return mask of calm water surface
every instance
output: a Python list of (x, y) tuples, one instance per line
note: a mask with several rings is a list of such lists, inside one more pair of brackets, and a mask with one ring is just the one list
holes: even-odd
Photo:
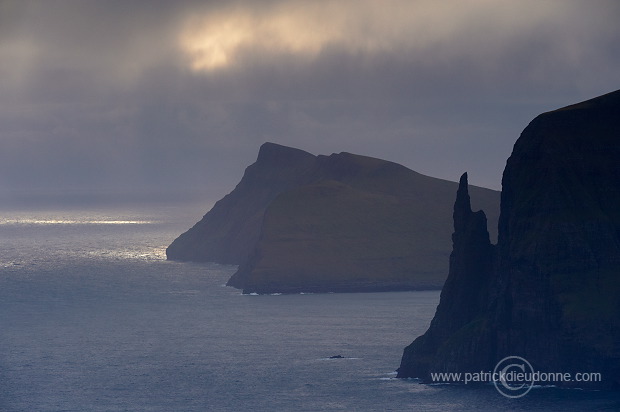
[[(620, 398), (612, 393), (553, 389), (534, 389), (524, 398), (512, 400), (501, 397), (492, 386), (484, 387), (429, 385), (394, 378), (403, 348), (427, 328), (439, 299), (439, 292), (245, 296), (223, 285), (236, 268), (230, 266), (171, 262), (165, 261), (165, 246), (199, 219), (204, 210), (188, 207), (166, 206), (161, 207), (96, 210), (0, 211), (0, 411), (390, 411), (419, 410), (438, 411), (461, 410), (620, 410)], [(344, 359), (328, 359), (337, 354)]]

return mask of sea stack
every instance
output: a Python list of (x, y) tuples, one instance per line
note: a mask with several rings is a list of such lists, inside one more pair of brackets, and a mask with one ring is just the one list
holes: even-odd
[(602, 373), (602, 382), (555, 382), (565, 386), (616, 388), (620, 387), (620, 90), (600, 97), (540, 115), (529, 124), (516, 143), (503, 173), (498, 245), (493, 248), (482, 234), (483, 214), (475, 218), (468, 210), (461, 182), (454, 210), (454, 241), (449, 274), (436, 314), (427, 332), (405, 349), (398, 373), (398, 377), (416, 377), (429, 381), (431, 372), (469, 372), (492, 371), (498, 361), (507, 356), (519, 356), (528, 360), (536, 371), (572, 373), (587, 372)]

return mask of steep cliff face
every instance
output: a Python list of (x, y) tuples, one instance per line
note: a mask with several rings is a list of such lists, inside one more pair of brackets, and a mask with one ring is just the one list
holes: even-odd
[[(516, 143), (504, 171), (497, 253), (489, 276), (480, 284), (484, 270), (468, 271), (467, 263), (453, 260), (446, 287), (451, 283), (478, 284), (480, 292), (464, 292), (476, 299), (486, 294), (481, 311), (462, 326), (463, 318), (458, 309), (470, 310), (460, 291), (444, 289), (435, 319), (428, 332), (405, 349), (398, 376), (428, 378), (430, 372), (492, 370), (496, 362), (506, 356), (514, 355), (526, 358), (536, 370), (551, 372), (601, 372), (604, 382), (592, 386), (614, 387), (620, 383), (620, 92), (615, 92), (589, 101), (540, 115), (530, 123)], [(486, 240), (472, 240), (472, 249), (487, 248)], [(439, 336), (432, 349), (422, 344), (433, 336)], [(449, 303), (456, 308), (452, 315), (441, 308)], [(455, 238), (459, 231), (455, 205)], [(455, 240), (453, 256), (460, 247)], [(443, 321), (446, 316), (452, 323)]]
[[(235, 263), (241, 265), (227, 284), (242, 289), (247, 293), (268, 293), (368, 291), (430, 289), (439, 289), (444, 284), (448, 266), (451, 202), (456, 183), (422, 175), (395, 163), (349, 153), (315, 156), (299, 150), (268, 143), (261, 147), (257, 162), (248, 168), (242, 180), (233, 192), (217, 203), (198, 224), (174, 241), (167, 251), (169, 259)], [(499, 211), (499, 192), (472, 186), (474, 198), (497, 218)]]
[(615, 92), (592, 100), (541, 115), (528, 126), (515, 146), (504, 173), (500, 224), (497, 316), (507, 321), (497, 323), (498, 356), (519, 350), (543, 370), (592, 371), (604, 373), (607, 384), (618, 383), (620, 368), (620, 92)]
[(195, 225), (176, 239), (166, 250), (167, 257), (171, 260), (213, 262), (232, 264), (239, 264), (245, 261), (257, 242), (265, 211), (276, 196), (286, 190), (311, 181), (315, 170), (316, 157), (301, 150), (270, 143), (262, 145), (256, 162), (247, 168), (242, 179), (233, 191), (215, 204), (213, 208)]
[[(440, 289), (445, 279), (444, 263), (447, 256), (447, 249), (436, 234), (449, 231), (437, 217), (436, 210), (447, 213), (446, 207), (435, 206), (435, 211), (430, 211), (432, 205), (398, 193), (387, 193), (341, 181), (325, 180), (318, 183), (302, 186), (281, 194), (268, 208), (264, 218), (261, 235), (252, 256), (229, 281), (229, 285), (241, 288), (247, 293), (343, 292), (424, 289)], [(419, 218), (426, 213), (427, 219)]]

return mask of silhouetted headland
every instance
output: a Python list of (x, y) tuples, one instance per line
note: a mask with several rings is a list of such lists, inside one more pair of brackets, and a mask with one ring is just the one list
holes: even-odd
[(620, 388), (620, 90), (588, 101), (539, 115), (529, 124), (515, 144), (503, 174), (498, 245), (490, 245), (484, 212), (472, 212), (467, 191), (467, 175), (462, 176), (454, 208), (453, 250), (450, 259), (450, 269), (435, 316), (428, 330), (405, 349), (398, 373), (398, 377), (415, 377), (430, 381), (433, 372), (467, 372), (492, 371), (498, 361), (507, 356), (519, 356), (528, 360), (536, 372), (601, 373), (602, 382), (553, 382), (558, 385), (603, 388)]
[[(207, 261), (240, 265), (238, 270), (227, 283), (248, 293), (348, 292), (441, 289), (447, 275), (451, 227), (451, 205), (456, 183), (422, 175), (396, 163), (348, 153), (315, 156), (304, 151), (266, 142), (260, 149), (257, 161), (247, 168), (242, 179), (233, 191), (218, 202), (195, 226), (175, 240), (167, 249), (167, 257), (172, 260)], [(499, 210), (499, 192), (471, 186), (471, 193), (480, 206), (488, 210), (491, 222), (496, 222)]]

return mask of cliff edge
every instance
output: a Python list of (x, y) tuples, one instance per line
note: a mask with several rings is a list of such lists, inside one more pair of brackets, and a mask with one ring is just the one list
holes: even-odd
[(529, 124), (516, 142), (503, 174), (498, 243), (496, 247), (490, 247), (486, 238), (481, 235), (483, 219), (470, 212), (461, 186), (454, 209), (454, 242), (449, 275), (435, 316), (427, 332), (405, 349), (398, 373), (399, 377), (414, 377), (429, 380), (431, 372), (467, 372), (492, 371), (498, 361), (508, 356), (523, 356), (537, 371), (573, 373), (588, 372), (601, 373), (603, 382), (564, 382), (556, 384), (570, 386), (619, 388), (620, 379), (620, 90), (600, 97), (540, 115)]

